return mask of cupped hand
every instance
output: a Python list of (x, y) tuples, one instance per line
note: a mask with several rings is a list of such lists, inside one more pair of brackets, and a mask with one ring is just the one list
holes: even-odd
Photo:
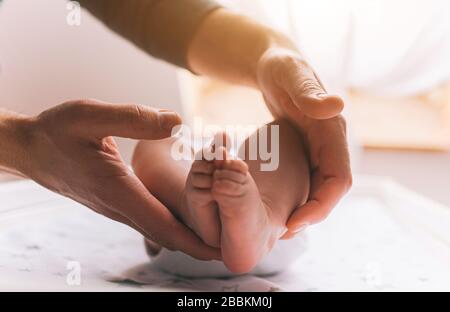
[(344, 119), (340, 114), (344, 106), (342, 99), (337, 96), (328, 95), (319, 79), (307, 62), (297, 53), (290, 50), (274, 48), (263, 54), (257, 65), (257, 81), (269, 109), (274, 116), (286, 118), (292, 121), (303, 134), (309, 156), (311, 171), (311, 191), (307, 203), (295, 209), (287, 223), (288, 232), (283, 237), (288, 239), (309, 225), (317, 223), (326, 218), (339, 201), (351, 187), (352, 179), (346, 133), (346, 124)]
[(107, 104), (92, 100), (68, 102), (44, 112), (30, 121), (27, 128), (27, 160), (23, 173), (47, 188), (83, 204), (98, 213), (136, 229), (147, 238), (171, 250), (179, 250), (199, 259), (220, 259), (220, 251), (207, 246), (190, 230), (176, 219), (163, 204), (158, 201), (145, 187), (123, 161), (112, 136), (136, 139), (160, 139), (170, 136), (172, 128), (181, 122), (180, 117), (175, 113), (167, 111), (160, 111), (144, 106), (129, 104)]

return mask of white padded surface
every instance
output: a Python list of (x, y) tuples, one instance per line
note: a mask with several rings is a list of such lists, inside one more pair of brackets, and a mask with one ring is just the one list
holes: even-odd
[[(73, 202), (55, 195), (28, 181), (0, 184), (0, 290), (59, 290), (66, 291), (127, 290), (144, 291), (205, 290), (228, 291), (275, 291), (279, 290), (306, 291), (367, 291), (450, 290), (450, 209), (420, 196), (386, 179), (365, 178), (357, 177), (354, 189), (341, 203), (327, 221), (310, 229), (308, 248), (287, 272), (268, 277), (245, 276), (229, 279), (191, 279), (178, 277), (158, 271), (149, 263), (140, 235), (124, 226), (101, 217)], [(77, 261), (81, 267), (81, 286), (69, 286), (66, 282), (69, 261)]]

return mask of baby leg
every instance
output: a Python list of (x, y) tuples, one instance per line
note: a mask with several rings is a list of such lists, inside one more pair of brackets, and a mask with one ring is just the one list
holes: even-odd
[(158, 200), (159, 200), (178, 218), (182, 220), (184, 215), (182, 203), (185, 186), (185, 182), (192, 164), (192, 160), (176, 160), (172, 157), (171, 152), (172, 145), (176, 142), (176, 138), (169, 138), (167, 139), (152, 141), (140, 141), (136, 147), (133, 157), (132, 166), (136, 175)]

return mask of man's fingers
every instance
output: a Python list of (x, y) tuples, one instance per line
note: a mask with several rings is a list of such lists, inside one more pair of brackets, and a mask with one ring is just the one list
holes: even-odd
[(282, 239), (289, 239), (307, 228), (308, 226), (319, 223), (326, 219), (330, 214), (335, 206), (347, 191), (346, 184), (343, 180), (342, 183), (335, 180), (329, 180), (319, 188), (314, 197), (305, 204), (294, 211), (291, 215), (287, 223), (287, 227), (288, 231), (283, 235)]
[(126, 190), (126, 194), (120, 194), (116, 196), (110, 196), (110, 200), (114, 200), (114, 207), (118, 207), (123, 215), (134, 224), (134, 228), (140, 229), (139, 232), (143, 233), (145, 237), (171, 250), (179, 250), (188, 254), (195, 258), (202, 260), (221, 259), (220, 250), (208, 246), (190, 230), (186, 226), (179, 222), (167, 208), (153, 196), (149, 192), (141, 182), (136, 178), (130, 176), (124, 178), (120, 184), (110, 188), (105, 187), (105, 189), (115, 189)]
[[(134, 228), (133, 224), (130, 220), (118, 213), (110, 210), (108, 209), (104, 209), (100, 210), (98, 209), (92, 208), (92, 210), (99, 214), (104, 216), (110, 219), (123, 224), (131, 227)], [(139, 231), (141, 230), (139, 229), (135, 229)]]
[(91, 208), (97, 213), (117, 222), (121, 223), (130, 227), (139, 232), (146, 240), (147, 241), (150, 239), (145, 232), (140, 227), (136, 225), (131, 221), (130, 220), (119, 213), (111, 210), (107, 208), (98, 209), (94, 208)]
[[(95, 211), (104, 216), (110, 219), (128, 226), (132, 228), (138, 232), (144, 237), (146, 241), (150, 241), (150, 238), (146, 232), (141, 228), (135, 224), (130, 220), (122, 215), (116, 212), (107, 209), (103, 209), (102, 211), (95, 210)], [(157, 245), (156, 243), (153, 244)]]
[(336, 116), (340, 114), (344, 107), (344, 102), (340, 97), (332, 95), (328, 95), (320, 81), (308, 64), (304, 62), (296, 62), (297, 66), (291, 67), (287, 72), (283, 82), (283, 88), (288, 93), (296, 107), (309, 117), (316, 119), (328, 119)]
[(78, 133), (83, 133), (101, 138), (108, 136), (115, 136), (136, 139), (161, 139), (170, 136), (173, 128), (181, 123), (181, 118), (177, 113), (165, 110), (158, 110), (147, 106), (135, 104), (109, 104), (92, 100), (86, 100), (69, 103), (67, 112), (72, 123)]
[[(151, 235), (140, 225), (141, 221), (136, 223), (118, 213), (108, 210), (98, 212), (110, 219), (129, 226), (137, 231), (146, 238), (147, 242), (150, 241), (155, 245), (161, 245), (171, 250), (180, 250), (200, 260), (221, 260), (220, 250), (207, 246), (188, 229), (174, 218), (169, 223), (176, 223), (168, 227), (172, 230), (176, 228), (174, 233), (186, 239), (186, 246), (180, 244), (168, 241), (165, 239), (157, 239), (162, 236), (157, 234), (155, 235), (153, 231)], [(166, 237), (167, 232), (162, 235)], [(168, 246), (164, 246), (165, 243)], [(187, 244), (193, 244), (190, 246)]]
[(339, 178), (330, 178), (323, 183), (308, 202), (301, 207), (296, 209), (290, 217), (287, 224), (288, 231), (295, 233), (303, 229), (307, 226), (318, 223), (326, 219), (340, 199), (345, 195), (348, 189), (348, 181), (337, 179)]
[[(199, 260), (221, 260), (221, 254), (220, 250), (206, 245), (203, 241), (184, 225), (177, 220), (165, 207), (158, 207), (157, 215), (148, 216), (140, 214), (132, 214), (138, 217), (133, 222), (147, 234), (146, 237), (166, 248), (172, 250), (181, 251)], [(154, 199), (152, 209), (155, 209), (158, 205), (163, 206), (160, 202)]]
[[(306, 225), (318, 223), (327, 217), (338, 202), (350, 189), (352, 182), (351, 168), (346, 137), (346, 127), (345, 120), (340, 116), (332, 119), (321, 121), (315, 121), (310, 126), (311, 136), (308, 143), (310, 148), (311, 165), (313, 169), (311, 183), (311, 195), (308, 202), (293, 213), (288, 221), (287, 226), (290, 232), (297, 232)], [(316, 141), (320, 138), (322, 142)]]

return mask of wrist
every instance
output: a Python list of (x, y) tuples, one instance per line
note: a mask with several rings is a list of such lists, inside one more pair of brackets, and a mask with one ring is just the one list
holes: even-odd
[(25, 175), (28, 170), (30, 157), (28, 151), (31, 134), (31, 130), (32, 119), (22, 115), (5, 112), (0, 111), (0, 168), (21, 175)]
[(300, 54), (299, 50), (296, 45), (289, 37), (282, 33), (272, 29), (267, 30), (267, 37), (268, 37), (267, 41), (268, 43), (265, 50), (263, 54), (264, 54), (268, 51), (277, 50), (283, 50), (288, 51), (291, 53)]
[(264, 55), (266, 51), (276, 48), (282, 48), (297, 52), (295, 45), (288, 37), (277, 31), (253, 20), (249, 18), (224, 9), (219, 9), (210, 14), (202, 23), (189, 45), (187, 53), (188, 65), (190, 70), (197, 74), (207, 75), (233, 83), (251, 86), (257, 88), (257, 69), (260, 58)]

